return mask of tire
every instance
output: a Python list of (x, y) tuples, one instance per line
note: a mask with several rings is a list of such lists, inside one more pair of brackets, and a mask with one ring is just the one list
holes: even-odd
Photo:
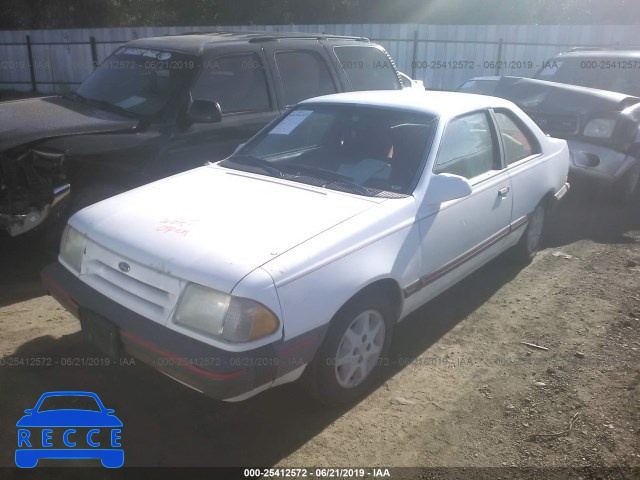
[(525, 231), (518, 243), (514, 248), (513, 253), (514, 258), (517, 262), (525, 265), (531, 262), (539, 250), (541, 245), (544, 231), (546, 213), (544, 204), (542, 201), (529, 216), (529, 221)]
[(385, 295), (368, 295), (354, 298), (339, 311), (332, 321), (324, 341), (310, 366), (306, 384), (308, 392), (322, 403), (331, 406), (336, 406), (354, 401), (364, 395), (374, 384), (383, 359), (388, 355), (394, 322), (394, 318), (390, 304), (385, 303)]
[(618, 203), (626, 205), (630, 205), (636, 201), (640, 193), (640, 164), (635, 167), (631, 168), (619, 182), (614, 186), (613, 195), (614, 200)]

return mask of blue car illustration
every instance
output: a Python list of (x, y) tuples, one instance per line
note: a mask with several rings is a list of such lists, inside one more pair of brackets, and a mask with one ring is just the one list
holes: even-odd
[(25, 410), (26, 415), (17, 422), (18, 432), (18, 447), (15, 452), (15, 461), (17, 466), (23, 468), (34, 468), (40, 459), (100, 459), (105, 468), (120, 468), (124, 462), (124, 453), (120, 442), (123, 423), (113, 414), (114, 410), (105, 408), (97, 395), (91, 392), (75, 391), (44, 392), (34, 408)]

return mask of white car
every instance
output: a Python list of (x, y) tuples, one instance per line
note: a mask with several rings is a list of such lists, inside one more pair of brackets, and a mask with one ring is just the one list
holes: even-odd
[(509, 100), (450, 92), (409, 91), (340, 93), (303, 102), (266, 127), (228, 159), (143, 186), (82, 210), (71, 218), (61, 245), (60, 261), (44, 269), (43, 278), (48, 291), (80, 318), (84, 336), (111, 355), (132, 354), (178, 381), (216, 398), (232, 401), (242, 400), (271, 387), (304, 378), (311, 391), (330, 405), (354, 399), (366, 392), (386, 357), (395, 323), (502, 252), (513, 248), (520, 259), (529, 260), (538, 249), (547, 212), (567, 191), (569, 155), (565, 141), (548, 137)]

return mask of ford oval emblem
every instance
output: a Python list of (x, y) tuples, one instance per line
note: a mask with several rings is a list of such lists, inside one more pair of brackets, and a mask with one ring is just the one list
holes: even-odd
[(127, 273), (130, 271), (130, 265), (125, 262), (120, 262), (118, 266), (121, 271)]

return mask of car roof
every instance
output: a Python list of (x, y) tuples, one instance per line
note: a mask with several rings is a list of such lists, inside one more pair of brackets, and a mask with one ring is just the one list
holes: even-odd
[(405, 89), (401, 90), (365, 91), (341, 93), (317, 97), (301, 102), (301, 104), (317, 103), (324, 104), (355, 104), (363, 106), (369, 106), (407, 110), (439, 116), (444, 119), (451, 118), (467, 112), (489, 108), (508, 108), (513, 110), (518, 108), (511, 102), (497, 97), (464, 93), (444, 91), (417, 91), (413, 89)]
[(330, 35), (315, 33), (253, 31), (249, 32), (229, 31), (218, 31), (216, 32), (192, 32), (184, 34), (144, 38), (131, 41), (125, 45), (133, 47), (152, 48), (163, 49), (195, 55), (201, 54), (206, 48), (225, 43), (251, 43), (287, 40), (300, 40), (305, 41), (316, 40), (327, 40), (371, 43), (366, 37)]

